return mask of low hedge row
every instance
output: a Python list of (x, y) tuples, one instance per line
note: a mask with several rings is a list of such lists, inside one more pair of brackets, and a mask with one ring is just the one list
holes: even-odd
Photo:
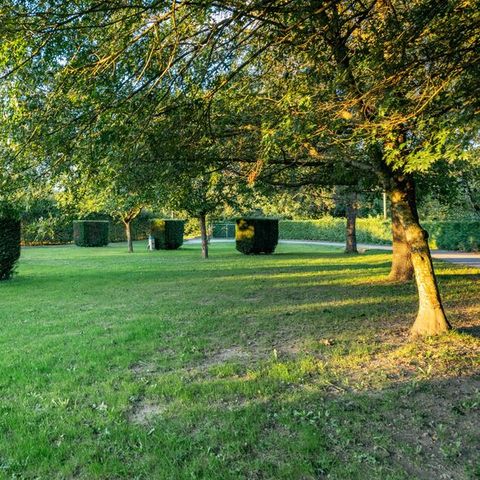
[[(72, 219), (70, 218), (43, 217), (32, 221), (22, 221), (22, 245), (41, 245), (64, 244), (72, 242), (73, 238)], [(151, 218), (146, 216), (141, 216), (132, 221), (131, 227), (132, 231), (132, 238), (135, 240), (143, 240), (147, 239), (150, 231)], [(123, 242), (126, 240), (125, 227), (122, 223), (106, 217), (104, 219), (109, 221), (109, 242)]]
[[(345, 242), (346, 219), (334, 217), (324, 217), (317, 220), (299, 220), (301, 221), (287, 220), (281, 221), (279, 227), (279, 234), (281, 239), (312, 240), (339, 242)], [(380, 218), (366, 218), (362, 219), (357, 219), (357, 242), (363, 243), (387, 244), (391, 243), (391, 224), (389, 220), (384, 220)]]
[[(453, 250), (476, 251), (480, 250), (480, 221), (428, 221), (422, 223), (430, 234), (430, 243), (433, 248), (437, 248)], [(317, 220), (300, 220), (296, 221), (284, 220), (279, 222), (279, 235), (281, 239), (316, 240), (345, 242), (345, 219), (334, 217), (324, 217)], [(48, 217), (38, 219), (35, 223), (22, 222), (22, 243), (29, 245), (56, 244), (68, 243), (73, 240), (71, 220), (63, 221)], [(379, 218), (359, 218), (357, 222), (357, 238), (359, 243), (387, 244), (391, 243), (390, 221)], [(132, 236), (134, 240), (144, 240), (148, 237), (151, 225), (151, 218), (145, 217), (139, 217), (132, 222)], [(234, 238), (235, 223), (231, 222), (215, 222), (212, 227), (213, 238)], [(125, 241), (125, 232), (123, 224), (110, 220), (109, 242)], [(198, 219), (191, 219), (191, 225), (198, 230)], [(195, 231), (190, 232), (186, 224), (186, 233), (199, 236), (199, 232)]]
[[(480, 221), (427, 221), (422, 223), (423, 227), (429, 232), (429, 240), (431, 248), (466, 251), (480, 251)], [(341, 218), (326, 217), (317, 220), (281, 221), (279, 225), (279, 233), (281, 239), (313, 240), (339, 242), (345, 242), (346, 219)], [(357, 241), (361, 243), (384, 244), (391, 244), (391, 221), (373, 217), (357, 219)]]
[(423, 227), (429, 232), (430, 244), (435, 248), (449, 250), (472, 251), (479, 251), (480, 247), (480, 221), (432, 221), (430, 222), (424, 222)]

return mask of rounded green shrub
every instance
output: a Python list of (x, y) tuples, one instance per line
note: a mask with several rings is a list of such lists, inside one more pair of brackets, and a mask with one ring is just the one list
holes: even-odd
[(255, 218), (238, 218), (236, 222), (235, 239), (236, 237), (236, 249), (242, 253), (247, 254), (258, 254), (262, 253), (269, 254), (273, 253), (278, 243), (279, 230), (277, 219)]
[(2, 205), (0, 208), (0, 280), (7, 280), (13, 275), (16, 263), (20, 257), (21, 245), (21, 222), (15, 210), (11, 207)]
[(162, 219), (154, 219), (151, 223), (151, 234), (154, 238), (156, 250), (163, 249), (178, 249), (183, 244), (184, 228), (184, 220)]
[(99, 247), (108, 245), (109, 241), (109, 222), (105, 220), (78, 220), (73, 222), (73, 234), (74, 242), (77, 246), (86, 247)]

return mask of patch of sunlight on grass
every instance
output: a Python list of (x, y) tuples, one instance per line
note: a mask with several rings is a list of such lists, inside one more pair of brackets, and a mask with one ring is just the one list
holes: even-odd
[(267, 378), (267, 379), (286, 383), (300, 383), (313, 376), (317, 376), (325, 371), (325, 366), (322, 361), (314, 357), (307, 357), (292, 361), (281, 361), (274, 359), (262, 365), (258, 370), (249, 372), (249, 378), (255, 380)]
[(447, 313), (456, 327), (468, 327), (470, 333), (452, 333), (433, 339), (412, 340), (406, 335), (415, 315), (417, 302), (414, 284), (392, 285), (386, 282), (390, 254), (372, 252), (354, 257), (323, 247), (282, 244), (272, 256), (245, 256), (236, 252), (233, 244), (212, 244), (209, 262), (200, 259), (200, 246), (186, 246), (176, 251), (145, 252), (145, 243), (138, 243), (132, 256), (123, 244), (94, 249), (67, 247), (23, 249), (18, 276), (11, 282), (0, 284), (0, 344), (3, 350), (0, 359), (0, 478), (68, 478), (99, 479), (201, 478), (228, 480), (243, 478), (278, 480), (323, 478), (389, 480), (444, 477), (467, 480), (480, 471), (475, 446), (480, 443), (478, 357), (478, 284), (463, 269), (439, 263), (440, 287), (445, 294)]
[[(342, 299), (311, 303), (305, 303), (294, 305), (288, 304), (271, 306), (265, 309), (256, 308), (256, 314), (275, 313), (279, 314), (287, 312), (291, 313), (298, 312), (315, 312), (324, 309), (339, 307), (362, 306), (374, 305), (378, 304), (378, 297), (355, 297), (357, 298)], [(404, 295), (406, 296), (396, 296), (395, 303), (409, 302), (411, 297)]]

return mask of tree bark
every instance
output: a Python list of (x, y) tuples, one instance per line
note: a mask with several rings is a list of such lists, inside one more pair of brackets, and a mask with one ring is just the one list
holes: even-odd
[(356, 232), (357, 203), (357, 192), (347, 192), (346, 217), (347, 221), (346, 230), (346, 246), (345, 253), (358, 253), (357, 247)]
[(201, 235), (202, 251), (202, 258), (204, 259), (208, 259), (208, 239), (207, 235), (206, 216), (205, 214), (200, 214), (199, 219)]
[(396, 206), (399, 219), (405, 231), (406, 239), (410, 247), (411, 255), (419, 297), (419, 307), (417, 316), (411, 331), (411, 335), (435, 335), (446, 331), (451, 328), (444, 311), (434, 271), (428, 241), (428, 233), (420, 226), (416, 205), (414, 179), (403, 177), (394, 178), (394, 187), (392, 191), (392, 199)]
[(131, 230), (131, 221), (124, 221), (125, 228), (126, 234), (128, 251), (129, 253), (133, 253), (133, 244)]
[(392, 244), (393, 250), (391, 271), (388, 278), (390, 281), (401, 282), (405, 282), (410, 280), (413, 278), (414, 270), (411, 256), (410, 247), (407, 241), (405, 231), (400, 219), (397, 202), (399, 195), (394, 195), (395, 189), (390, 193), (391, 199), (392, 238)]

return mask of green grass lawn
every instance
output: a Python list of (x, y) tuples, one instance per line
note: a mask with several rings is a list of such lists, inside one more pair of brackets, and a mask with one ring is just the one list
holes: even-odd
[(338, 250), (313, 246), (281, 245), (273, 256), (242, 256), (229, 244), (213, 244), (209, 261), (200, 260), (200, 246), (185, 246), (177, 251), (147, 252), (141, 242), (130, 256), (122, 244), (103, 248), (51, 247), (24, 249), (16, 278), (0, 285), (0, 478), (31, 479), (364, 479), (480, 479), (480, 339), (480, 271), (437, 262), (440, 286), (449, 318), (458, 330), (438, 338), (412, 341), (407, 334), (416, 312), (415, 285), (391, 285), (386, 282), (390, 256), (380, 252), (348, 257)]

